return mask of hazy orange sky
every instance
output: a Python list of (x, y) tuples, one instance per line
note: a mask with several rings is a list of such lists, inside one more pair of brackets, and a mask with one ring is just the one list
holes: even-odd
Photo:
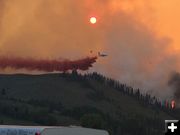
[[(138, 14), (138, 16), (144, 21), (145, 19), (145, 24), (152, 28), (154, 30), (162, 37), (162, 36), (166, 36), (171, 38), (173, 42), (173, 44), (172, 49), (174, 46), (174, 49), (179, 50), (180, 48), (180, 40), (179, 36), (180, 30), (180, 10), (179, 5), (180, 7), (180, 1), (178, 0), (147, 0), (145, 3), (145, 0), (134, 0), (130, 1), (126, 0), (122, 0), (122, 2), (126, 3), (128, 4), (124, 4), (126, 10), (129, 9), (134, 15)], [(128, 5), (132, 2), (137, 3), (135, 4)], [(138, 9), (134, 9), (134, 5), (136, 7), (137, 5)], [(122, 6), (121, 2), (120, 4), (119, 2), (119, 6)]]
[(156, 15), (157, 16), (156, 25), (156, 29), (160, 35), (164, 35), (170, 37), (173, 41), (173, 45), (178, 51), (180, 48), (180, 40), (179, 36), (180, 30), (180, 10), (179, 5), (180, 7), (180, 1), (178, 0), (166, 0), (164, 1), (160, 0), (156, 3), (154, 3)]
[[(180, 0), (73, 0), (19, 0), (0, 0), (0, 56), (17, 57), (32, 57), (37, 59), (41, 58), (46, 59), (76, 59), (92, 55), (96, 55), (98, 51), (102, 51), (108, 53), (109, 57), (100, 59), (90, 71), (97, 71), (111, 77), (119, 80), (128, 84), (148, 90), (155, 94), (165, 97), (171, 97), (173, 93), (171, 89), (167, 87), (168, 76), (174, 71), (179, 71), (180, 54), (180, 41), (179, 37), (180, 27), (179, 28), (180, 20)], [(89, 23), (89, 19), (92, 15), (97, 17), (97, 23), (93, 25)], [(4, 73), (9, 73), (11, 69), (1, 70)], [(93, 54), (90, 54), (90, 50), (93, 50)]]

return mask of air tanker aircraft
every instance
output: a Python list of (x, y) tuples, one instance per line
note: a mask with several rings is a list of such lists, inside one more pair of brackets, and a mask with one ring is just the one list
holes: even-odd
[(98, 56), (101, 57), (105, 57), (109, 55), (106, 54), (98, 52)]

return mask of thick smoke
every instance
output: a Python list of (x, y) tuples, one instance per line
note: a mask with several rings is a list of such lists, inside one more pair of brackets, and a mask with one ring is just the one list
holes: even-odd
[(172, 88), (174, 91), (174, 97), (176, 100), (176, 102), (177, 100), (180, 106), (180, 73), (174, 72), (173, 74), (172, 72), (170, 79), (168, 83), (171, 88), (172, 86)]
[[(167, 86), (167, 82), (170, 73), (178, 68), (179, 59), (174, 52), (172, 45), (173, 41), (171, 38), (161, 35), (155, 26), (157, 18), (154, 6), (165, 1), (158, 0), (153, 2), (149, 0), (70, 0), (0, 0), (0, 56), (5, 56), (9, 58), (19, 57), (23, 60), (30, 57), (34, 62), (38, 62), (38, 59), (46, 60), (47, 59), (70, 59), (72, 60), (81, 58), (85, 56), (96, 55), (98, 51), (105, 51), (109, 56), (105, 59), (98, 59), (91, 70), (99, 72), (108, 76), (119, 80), (124, 83), (147, 90), (150, 90), (152, 93), (165, 98), (173, 95), (172, 91)], [(89, 16), (97, 16), (97, 24), (93, 25), (89, 23)], [(89, 54), (92, 49), (94, 54)]]
[(39, 71), (44, 71), (49, 72), (60, 71), (65, 72), (71, 70), (80, 70), (84, 71), (90, 69), (88, 68), (92, 67), (92, 64), (96, 62), (97, 57), (89, 57), (82, 59), (72, 61), (68, 60), (61, 61), (55, 60), (42, 60), (32, 59), (14, 58), (9, 58), (1, 57), (0, 60), (0, 68), (3, 69), (7, 68), (20, 69), (25, 69), (30, 71), (34, 70)]

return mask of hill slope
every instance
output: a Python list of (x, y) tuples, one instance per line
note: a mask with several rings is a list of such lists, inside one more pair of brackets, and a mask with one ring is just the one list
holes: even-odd
[(0, 82), (1, 98), (0, 103), (1, 123), (10, 124), (18, 124), (61, 125), (80, 125), (88, 127), (107, 129), (111, 134), (131, 134), (135, 135), (158, 134), (158, 135), (163, 134), (164, 126), (164, 119), (174, 119), (172, 115), (152, 104), (140, 101), (135, 95), (135, 91), (129, 92), (124, 92), (128, 87), (124, 85), (121, 86), (122, 91), (118, 88), (111, 84), (111, 79), (108, 83), (104, 81), (104, 77), (97, 74), (85, 75), (84, 76), (74, 73), (72, 74), (55, 74), (33, 75), (25, 75), (21, 74), (11, 75), (0, 75)]

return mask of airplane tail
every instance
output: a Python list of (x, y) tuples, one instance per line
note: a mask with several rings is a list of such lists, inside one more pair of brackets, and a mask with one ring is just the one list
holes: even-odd
[(100, 56), (100, 52), (98, 52), (98, 56)]

